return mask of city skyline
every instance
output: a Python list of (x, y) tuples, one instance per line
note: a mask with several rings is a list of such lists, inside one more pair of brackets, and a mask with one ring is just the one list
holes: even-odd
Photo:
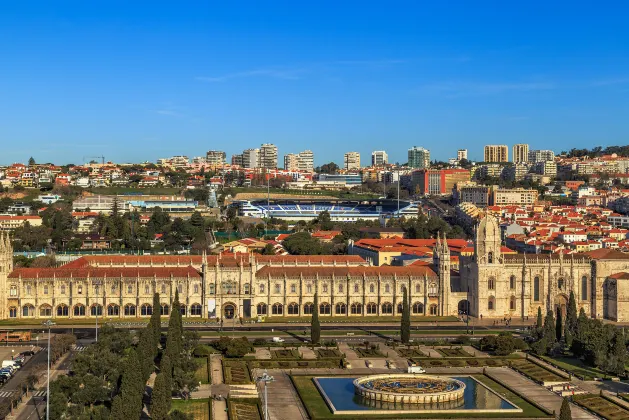
[(167, 3), (110, 3), (103, 9), (92, 3), (65, 6), (37, 3), (4, 5), (0, 20), (0, 36), (13, 41), (4, 48), (0, 137), (3, 145), (0, 165), (25, 160), (33, 154), (38, 161), (81, 162), (86, 157), (101, 155), (115, 162), (155, 161), (159, 157), (174, 155), (200, 156), (207, 150), (224, 150), (229, 156), (264, 143), (276, 144), (282, 157), (286, 152), (311, 149), (315, 156), (315, 166), (332, 161), (341, 164), (344, 152), (359, 151), (364, 160), (374, 150), (387, 150), (390, 162), (405, 162), (408, 148), (416, 144), (429, 148), (432, 159), (447, 160), (460, 148), (468, 148), (472, 160), (482, 160), (483, 145), (529, 143), (531, 150), (552, 148), (556, 153), (570, 148), (625, 144), (629, 129), (623, 122), (629, 81), (629, 60), (625, 53), (628, 33), (621, 20), (628, 6), (619, 3), (614, 10), (574, 5), (569, 10), (539, 2), (507, 7), (491, 5), (469, 7), (464, 3), (417, 5), (405, 2), (390, 8), (319, 3), (309, 6), (284, 3), (265, 8), (249, 3), (240, 8), (210, 4), (175, 8)]

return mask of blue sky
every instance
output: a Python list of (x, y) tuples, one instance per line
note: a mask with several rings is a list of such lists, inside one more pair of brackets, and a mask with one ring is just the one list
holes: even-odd
[(629, 143), (629, 26), (625, 24), (629, 9), (628, 2), (380, 1), (101, 1), (32, 1), (0, 2), (0, 164), (29, 160), (81, 163), (85, 157), (102, 155), (118, 162), (152, 160), (177, 154), (200, 156), (210, 149), (225, 150), (228, 155), (268, 142), (278, 144), (280, 156), (310, 148), (318, 165), (330, 161), (341, 163), (344, 151), (361, 151), (363, 164), (368, 164), (372, 150), (386, 149), (392, 161), (406, 162), (406, 150), (414, 145), (430, 148), (433, 158), (444, 160), (455, 155), (457, 148), (469, 148), (471, 158), (482, 158), (482, 145), (527, 142), (534, 148), (564, 149)]

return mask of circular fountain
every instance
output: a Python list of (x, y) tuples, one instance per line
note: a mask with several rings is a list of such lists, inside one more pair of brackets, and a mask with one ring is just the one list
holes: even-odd
[(452, 378), (413, 374), (382, 374), (366, 376), (356, 379), (353, 383), (356, 394), (366, 399), (370, 400), (393, 403), (423, 404), (450, 403), (463, 399), (465, 384), (461, 381)]

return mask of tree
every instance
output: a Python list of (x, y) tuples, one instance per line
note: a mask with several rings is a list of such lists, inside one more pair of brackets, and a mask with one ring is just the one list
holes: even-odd
[(505, 356), (511, 354), (515, 349), (515, 342), (513, 336), (509, 333), (501, 333), (496, 339), (495, 354), (501, 356)]
[(169, 321), (167, 336), (166, 353), (169, 357), (172, 364), (173, 369), (179, 365), (181, 359), (182, 345), (182, 325), (178, 290), (176, 290)]
[(318, 294), (315, 292), (314, 298), (313, 311), (311, 319), (311, 344), (315, 344), (319, 343), (320, 339), (321, 332), (319, 318)]
[(408, 296), (408, 292), (405, 286), (403, 289), (403, 303), (401, 325), (401, 343), (408, 344), (410, 340), (410, 330), (411, 326), (410, 315), (410, 310)]
[(556, 341), (555, 321), (552, 310), (549, 310), (544, 320), (543, 333), (543, 337), (546, 341), (546, 353), (549, 353), (552, 348), (553, 348)]
[(171, 390), (172, 392), (172, 365), (170, 359), (170, 358), (166, 353), (162, 358), (161, 362), (160, 363), (160, 373), (164, 374), (164, 378), (167, 383), (167, 389)]
[(609, 368), (608, 370), (617, 375), (623, 375), (625, 372), (625, 365), (627, 361), (627, 346), (626, 348), (624, 333), (622, 329), (616, 329), (612, 347), (611, 350), (609, 360)]
[(261, 253), (263, 255), (275, 255), (275, 250), (273, 246), (274, 245), (268, 244), (267, 243)]
[(561, 407), (560, 412), (559, 420), (572, 420), (570, 405), (567, 397), (564, 397), (562, 403)]
[(147, 381), (154, 369), (154, 360), (156, 351), (154, 337), (154, 331), (150, 324), (145, 329), (141, 330), (140, 337), (137, 349), (140, 360), (140, 364), (144, 381)]
[(152, 329), (154, 346), (153, 347), (154, 353), (153, 357), (157, 356), (157, 346), (159, 345), (161, 337), (161, 308), (160, 297), (159, 293), (154, 293), (153, 300), (153, 310), (149, 324)]
[(565, 337), (566, 344), (569, 348), (572, 344), (573, 339), (576, 333), (577, 323), (577, 316), (576, 301), (573, 290), (570, 293), (568, 305), (566, 312), (565, 329)]
[(28, 161), (28, 166), (32, 166), (36, 164), (36, 163), (35, 159), (31, 156)]
[(156, 377), (151, 399), (151, 418), (154, 420), (167, 420), (171, 404), (171, 391), (168, 387), (169, 383), (165, 373), (159, 373)]
[(143, 396), (146, 381), (144, 379), (138, 355), (135, 349), (131, 349), (125, 364), (120, 391), (122, 398), (124, 416), (118, 418), (135, 419), (140, 417), (143, 406)]
[(119, 393), (113, 400), (111, 410), (111, 418), (114, 419), (120, 419), (124, 418), (125, 413), (124, 410), (122, 397)]
[(563, 333), (562, 318), (561, 309), (558, 308), (558, 311), (556, 321), (556, 325), (555, 332), (557, 341), (560, 341), (562, 337)]
[(542, 335), (543, 325), (543, 320), (541, 307), (538, 307), (537, 317), (536, 326), (536, 331), (538, 336), (540, 336)]

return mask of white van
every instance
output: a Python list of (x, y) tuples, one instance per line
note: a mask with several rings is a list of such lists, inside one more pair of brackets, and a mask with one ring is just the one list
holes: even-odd
[(273, 337), (272, 340), (275, 343), (283, 343), (285, 340), (280, 337)]
[(426, 373), (425, 369), (420, 366), (409, 366), (408, 369), (408, 373), (410, 373), (421, 374)]
[(3, 361), (2, 362), (2, 368), (8, 367), (12, 367), (17, 368), (17, 364), (15, 361), (11, 360), (5, 360)]

